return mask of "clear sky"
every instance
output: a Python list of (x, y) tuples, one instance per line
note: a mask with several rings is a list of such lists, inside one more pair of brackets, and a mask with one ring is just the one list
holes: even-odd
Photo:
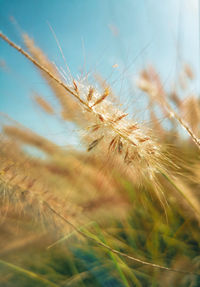
[[(199, 69), (199, 23), (198, 0), (56, 0), (0, 0), (0, 30), (19, 45), (23, 46), (20, 31), (26, 31), (58, 67), (64, 67), (64, 63), (55, 40), (49, 27), (48, 22), (52, 26), (61, 45), (67, 62), (74, 77), (78, 76), (83, 71), (96, 71), (105, 78), (109, 78), (111, 82), (119, 78), (124, 69), (129, 68), (125, 74), (126, 82), (121, 97), (130, 97), (137, 99), (136, 103), (140, 106), (141, 98), (131, 89), (131, 94), (126, 87), (133, 84), (138, 71), (150, 63), (154, 64), (165, 82), (170, 84), (175, 79), (176, 69), (183, 60), (191, 63), (198, 78), (200, 74)], [(49, 118), (42, 115), (31, 99), (32, 90), (39, 92), (47, 98), (51, 98), (51, 93), (32, 64), (7, 45), (0, 40), (0, 60), (5, 61), (7, 69), (0, 69), (0, 110), (25, 125), (59, 143), (63, 144), (66, 138), (65, 128), (60, 126)], [(194, 88), (194, 92), (199, 91), (199, 84), (197, 79)], [(18, 24), (13, 24), (12, 16)], [(117, 69), (112, 67), (117, 64)], [(120, 81), (116, 82), (121, 85)]]

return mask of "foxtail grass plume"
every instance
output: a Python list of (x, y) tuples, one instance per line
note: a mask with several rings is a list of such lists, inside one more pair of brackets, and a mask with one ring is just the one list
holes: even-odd
[(102, 146), (103, 142), (103, 149), (100, 149), (100, 154), (103, 154), (109, 151), (120, 156), (123, 160), (125, 164), (131, 165), (139, 170), (141, 174), (147, 175), (152, 177), (163, 168), (163, 161), (164, 157), (161, 151), (159, 144), (154, 139), (151, 133), (147, 130), (142, 129), (137, 123), (130, 120), (127, 120), (125, 115), (107, 99), (109, 95), (109, 89), (106, 88), (103, 94), (100, 94), (95, 88), (83, 84), (73, 80), (73, 84), (69, 85), (65, 84), (57, 75), (44, 64), (42, 64), (14, 43), (1, 33), (0, 37), (10, 45), (17, 50), (33, 63), (44, 74), (50, 79), (56, 83), (56, 86), (60, 87), (66, 91), (66, 94), (62, 96), (63, 99), (74, 98), (73, 103), (82, 107), (81, 113), (78, 109), (80, 119), (82, 114), (88, 119), (86, 136), (92, 139), (88, 147), (88, 151), (94, 150)]

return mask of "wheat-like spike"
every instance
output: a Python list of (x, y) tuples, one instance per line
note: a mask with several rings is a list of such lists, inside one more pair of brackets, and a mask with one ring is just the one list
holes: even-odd
[(194, 96), (196, 95), (190, 95), (182, 102), (179, 108), (182, 118), (188, 123), (193, 133), (198, 134), (199, 132), (200, 114), (200, 110), (199, 101), (197, 97)]
[(185, 121), (172, 109), (168, 103), (166, 103), (166, 109), (168, 112), (170, 117), (175, 118), (179, 123), (188, 133), (191, 137), (193, 141), (196, 145), (198, 148), (199, 150), (200, 148), (200, 140), (194, 133)]
[(52, 107), (45, 99), (38, 95), (39, 94), (34, 93), (34, 99), (37, 104), (48, 114), (53, 115), (54, 113), (54, 111)]
[[(7, 37), (0, 33), (1, 38), (3, 39), (22, 54), (50, 77), (78, 100), (81, 105), (85, 108), (84, 113), (88, 112), (94, 117), (90, 120), (98, 126), (101, 126), (94, 132), (99, 132), (100, 137), (95, 135), (95, 140), (92, 141), (89, 148), (92, 149), (102, 144), (102, 142), (106, 144), (110, 143), (109, 148), (112, 149), (114, 144), (114, 151), (119, 154), (122, 154), (125, 162), (130, 163), (134, 160), (137, 160), (140, 164), (142, 160), (145, 161), (145, 169), (154, 169), (159, 170), (161, 154), (159, 145), (152, 138), (142, 131), (137, 124), (125, 119), (125, 116), (122, 117), (121, 112), (113, 107), (112, 103), (108, 102), (105, 98), (101, 99), (98, 93), (94, 94), (90, 101), (93, 100), (93, 105), (89, 105), (86, 99), (81, 97), (82, 93), (78, 84), (74, 85), (73, 88), (66, 85), (57, 77), (46, 68), (35, 60), (27, 53), (8, 39)], [(200, 275), (193, 272), (189, 272), (170, 268), (144, 261), (114, 249), (100, 241), (96, 240), (91, 236), (83, 232), (79, 229), (63, 214), (59, 212), (55, 203), (55, 206), (51, 204), (51, 199), (48, 198), (48, 193), (46, 189), (45, 196), (42, 200), (42, 204), (46, 206), (51, 212), (68, 224), (81, 235), (112, 252), (118, 255), (136, 262), (153, 267), (169, 271), (178, 272), (187, 274)], [(36, 184), (32, 180), (27, 186), (29, 190)], [(85, 88), (84, 96), (87, 97), (88, 93), (88, 87), (83, 87), (83, 92)], [(13, 166), (11, 164), (2, 171), (5, 173)], [(23, 199), (26, 193), (25, 190), (19, 191)], [(22, 179), (23, 184), (26, 180), (25, 176)], [(15, 176), (14, 174), (11, 178), (11, 182)], [(121, 119), (116, 121), (116, 116)]]
[(194, 133), (189, 126), (182, 117), (177, 114), (172, 108), (168, 102), (167, 103), (166, 97), (161, 85), (160, 80), (154, 70), (152, 70), (153, 75), (153, 79), (152, 80), (149, 74), (148, 76), (148, 71), (143, 71), (141, 78), (138, 85), (140, 89), (149, 94), (153, 99), (158, 101), (160, 105), (169, 118), (172, 118), (178, 121), (181, 126), (186, 130), (191, 137), (193, 141), (200, 150), (200, 140)]
[[(21, 48), (7, 38), (4, 34), (0, 33), (0, 37), (12, 47), (18, 51), (34, 64), (38, 68), (45, 73), (62, 87), (69, 93), (77, 99), (84, 109), (84, 112), (90, 114), (89, 120), (98, 123), (98, 119), (102, 122), (102, 126), (99, 130), (100, 138), (104, 135), (104, 140), (100, 141), (105, 144), (109, 139), (118, 136), (120, 139), (120, 143), (118, 143), (118, 149), (124, 158), (125, 149), (126, 151), (129, 146), (129, 158), (132, 159), (137, 160), (137, 163), (140, 167), (141, 172), (148, 173), (151, 177), (162, 168), (161, 159), (163, 163), (164, 157), (160, 150), (160, 146), (150, 137), (145, 135), (143, 130), (140, 129), (136, 123), (133, 123), (123, 118), (119, 121), (115, 122), (115, 119), (111, 119), (111, 115), (119, 115), (118, 118), (122, 115), (120, 111), (114, 107), (112, 103), (105, 99), (109, 93), (108, 88), (100, 98), (97, 92), (93, 95), (93, 105), (91, 105), (87, 102), (88, 88), (85, 86), (80, 84), (78, 88), (80, 93), (77, 93), (76, 88), (70, 87), (60, 80), (57, 76), (52, 73)], [(97, 136), (93, 141), (96, 143)], [(137, 165), (135, 161), (133, 165)], [(83, 98), (86, 97), (86, 100)]]
[[(0, 152), (1, 159), (0, 164), (0, 194), (1, 200), (5, 201), (5, 205), (12, 205), (19, 213), (24, 212), (31, 212), (34, 216), (39, 215), (40, 219), (45, 219), (46, 214), (45, 209), (43, 204), (44, 200), (48, 201), (54, 207), (64, 211), (66, 215), (74, 219), (78, 220), (81, 211), (84, 209), (78, 205), (74, 200), (68, 196), (64, 196), (63, 192), (58, 192), (58, 188), (59, 180), (58, 180), (56, 186), (50, 179), (52, 176), (46, 168), (49, 161), (43, 161), (42, 165), (40, 162), (25, 155), (22, 151), (17, 149), (14, 142), (6, 140)], [(55, 168), (52, 171), (53, 176), (55, 176)], [(81, 220), (85, 218), (82, 213)], [(47, 219), (49, 225), (51, 219)], [(59, 227), (58, 225), (58, 230), (63, 231)], [(64, 175), (66, 181), (66, 171)], [(55, 166), (59, 168), (59, 165)]]
[(54, 144), (46, 139), (27, 129), (23, 129), (13, 126), (4, 126), (3, 128), (3, 132), (10, 137), (13, 137), (18, 140), (26, 144), (29, 144), (38, 148), (44, 151), (50, 155), (55, 153), (58, 149), (58, 145)]
[[(11, 139), (4, 137), (0, 142), (0, 179), (5, 181), (0, 194), (1, 199), (6, 202), (0, 210), (5, 216), (4, 205), (13, 204), (17, 211), (20, 205), (20, 213), (27, 210), (32, 206), (30, 211), (33, 216), (39, 212), (42, 220), (45, 214), (39, 205), (39, 201), (47, 200), (51, 199), (51, 204), (55, 207), (59, 203), (59, 209), (63, 206), (63, 210), (67, 210), (67, 206), (73, 206), (73, 212), (70, 211), (66, 216), (70, 216), (75, 212), (78, 216), (81, 203), (82, 214), (81, 219), (85, 222), (84, 214), (95, 216), (99, 217), (102, 213), (110, 218), (110, 214), (105, 211), (106, 207), (112, 210), (112, 214), (116, 216), (123, 216), (127, 214), (129, 208), (124, 209), (124, 205), (128, 208), (128, 203), (126, 199), (119, 194), (114, 182), (111, 174), (107, 174), (106, 170), (99, 171), (99, 165), (102, 162), (86, 162), (84, 157), (89, 158), (87, 153), (82, 159), (76, 151), (74, 155), (72, 152), (62, 153), (61, 157), (57, 152), (55, 157), (50, 157), (41, 160), (34, 157), (29, 157), (15, 139)], [(87, 186), (93, 187), (88, 189), (80, 194), (78, 191), (83, 189), (83, 182), (87, 182)], [(62, 226), (57, 225), (56, 229), (60, 232), (64, 231)], [(3, 194), (3, 188), (5, 191)]]
[[(44, 219), (51, 223), (52, 219), (56, 220), (56, 218), (60, 218), (64, 224), (66, 223), (74, 230), (79, 234), (88, 240), (122, 257), (130, 260), (136, 262), (155, 268), (159, 269), (173, 272), (177, 272), (185, 274), (190, 274), (199, 276), (200, 274), (193, 272), (166, 267), (161, 265), (142, 260), (125, 253), (117, 250), (87, 234), (79, 228), (74, 224), (74, 214), (70, 208), (67, 212), (60, 211), (60, 206), (55, 197), (48, 195), (48, 191), (43, 192), (43, 194), (41, 197), (41, 191), (37, 190), (31, 191), (34, 184), (34, 179), (29, 183), (28, 183), (24, 189), (20, 183), (13, 185), (11, 181), (5, 180), (1, 175), (0, 180), (0, 184), (6, 185), (8, 191), (13, 198), (13, 192), (20, 200), (24, 201), (28, 208), (33, 205), (39, 208), (39, 214), (43, 214)], [(6, 172), (12, 167), (8, 166), (8, 167), (3, 170)], [(52, 214), (55, 218), (51, 217)], [(42, 213), (40, 211), (42, 208)], [(48, 213), (49, 210), (51, 214)]]
[[(10, 176), (12, 175), (5, 176), (5, 175), (0, 177), (0, 184), (1, 190), (6, 190), (6, 196), (7, 204), (12, 204), (13, 209), (16, 207), (19, 213), (33, 212), (35, 216), (38, 215), (42, 223), (47, 223), (48, 228), (56, 222), (58, 227), (60, 227), (60, 229), (64, 229), (63, 226), (59, 226), (58, 222), (56, 217), (50, 217), (46, 209), (46, 202), (47, 202), (59, 210), (65, 212), (66, 216), (71, 218), (72, 221), (79, 221), (80, 216), (78, 216), (83, 209), (73, 204), (67, 199), (62, 199), (57, 196), (50, 190), (44, 189), (44, 186), (40, 185), (39, 179), (26, 177), (19, 179), (15, 179), (16, 175)], [(1, 193), (2, 198), (4, 196)]]

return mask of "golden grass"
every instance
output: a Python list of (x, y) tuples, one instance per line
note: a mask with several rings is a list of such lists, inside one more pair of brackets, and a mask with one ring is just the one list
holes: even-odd
[[(70, 228), (67, 232), (74, 230), (83, 237), (109, 251), (124, 284), (129, 287), (126, 277), (119, 266), (120, 257), (158, 269), (189, 274), (200, 274), (195, 270), (186, 270), (182, 268), (168, 267), (161, 263), (157, 264), (139, 258), (120, 251), (108, 244), (102, 239), (87, 230), (82, 230), (80, 226), (89, 222), (91, 218), (107, 226), (115, 219), (126, 221), (129, 217), (134, 205), (133, 195), (137, 197), (138, 203), (146, 205), (143, 193), (147, 189), (152, 198), (158, 205), (155, 210), (148, 202), (153, 217), (158, 218), (158, 213), (165, 212), (167, 220), (170, 213), (170, 205), (177, 201), (179, 205), (181, 215), (199, 224), (200, 220), (199, 183), (199, 174), (198, 151), (192, 146), (190, 155), (190, 142), (181, 138), (174, 120), (184, 127), (198, 148), (200, 147), (199, 134), (200, 113), (199, 102), (195, 96), (190, 96), (183, 103), (179, 98), (177, 90), (173, 90), (170, 95), (165, 92), (160, 77), (152, 66), (141, 72), (138, 84), (139, 88), (149, 96), (149, 112), (152, 126), (139, 123), (121, 109), (111, 95), (111, 88), (104, 85), (104, 91), (100, 92), (93, 86), (87, 83), (69, 78), (69, 82), (65, 83), (57, 69), (27, 35), (22, 35), (30, 54), (23, 50), (0, 32), (1, 38), (22, 54), (36, 66), (54, 93), (60, 104), (60, 113), (64, 121), (72, 122), (79, 128), (81, 141), (84, 147), (84, 152), (67, 148), (61, 148), (54, 143), (22, 126), (4, 125), (2, 131), (1, 144), (0, 183), (2, 191), (2, 214), (7, 215), (13, 207), (21, 213), (38, 215), (46, 229), (53, 225), (62, 234), (66, 232), (66, 223)], [(55, 115), (56, 111), (49, 103), (40, 96), (36, 95), (34, 99), (44, 112), (50, 115)], [(164, 117), (168, 117), (172, 124), (172, 130), (167, 131), (153, 109), (157, 103)], [(26, 146), (32, 146), (45, 153), (45, 159), (40, 159), (33, 155), (29, 157), (24, 148)], [(189, 66), (185, 64), (184, 75), (191, 81), (194, 76)], [(170, 101), (175, 103), (178, 111), (174, 111), (171, 106)], [(130, 277), (136, 282), (140, 286), (136, 278)]]

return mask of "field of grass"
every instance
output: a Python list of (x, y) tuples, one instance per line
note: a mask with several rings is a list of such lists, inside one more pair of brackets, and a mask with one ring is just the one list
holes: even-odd
[[(66, 80), (27, 34), (23, 36), (27, 51), (17, 46), (1, 33), (0, 38), (9, 44), (7, 50), (14, 48), (33, 64), (51, 89), (57, 102), (56, 108), (41, 95), (34, 95), (34, 100), (40, 109), (49, 117), (57, 119), (62, 123), (72, 123), (80, 138), (80, 149), (74, 146), (62, 147), (16, 122), (7, 115), (1, 114), (3, 121), (0, 137), (0, 192), (1, 196), (0, 253), (0, 286), (10, 287), (15, 286), (128, 286), (186, 286), (200, 287), (200, 164), (199, 160), (200, 148), (199, 130), (200, 120), (200, 104), (198, 96), (187, 94), (187, 87), (193, 81), (194, 75), (189, 65), (182, 65), (181, 80), (176, 88), (167, 93), (163, 87), (162, 81), (153, 66), (149, 66), (138, 75), (138, 87), (142, 96), (148, 99), (148, 107), (149, 121), (144, 123), (136, 122), (136, 115), (127, 113), (105, 80), (100, 83), (90, 82), (87, 78), (76, 80), (68, 73)], [(183, 89), (186, 96), (183, 100), (179, 94)], [(163, 123), (163, 117), (167, 122)]]

